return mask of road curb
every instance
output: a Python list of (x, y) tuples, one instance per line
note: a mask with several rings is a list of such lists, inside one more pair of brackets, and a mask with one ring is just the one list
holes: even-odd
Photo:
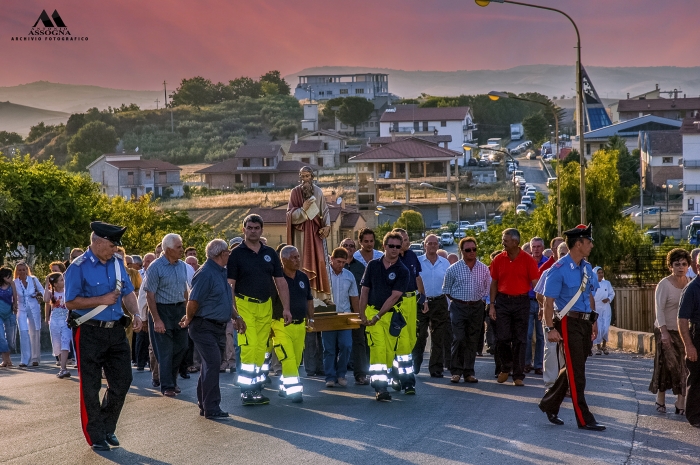
[(653, 333), (634, 331), (622, 329), (610, 325), (609, 334), (608, 346), (628, 352), (632, 352), (638, 354), (649, 355), (655, 353), (655, 339)]
[(547, 176), (548, 178), (553, 177), (548, 167), (547, 167), (545, 162), (541, 159), (540, 158), (540, 163), (543, 169), (547, 174)]

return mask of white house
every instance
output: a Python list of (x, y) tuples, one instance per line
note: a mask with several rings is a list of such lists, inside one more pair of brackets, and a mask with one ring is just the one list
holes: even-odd
[(87, 168), (93, 181), (99, 184), (102, 192), (111, 197), (119, 195), (127, 199), (136, 198), (149, 194), (159, 197), (166, 195), (180, 198), (183, 194), (183, 186), (180, 177), (181, 168), (168, 162), (155, 159), (142, 160), (139, 154), (104, 154), (91, 163)]
[(589, 156), (598, 150), (602, 150), (607, 143), (610, 137), (617, 135), (623, 139), (627, 147), (630, 152), (638, 147), (638, 137), (640, 132), (665, 131), (674, 130), (676, 132), (681, 125), (681, 121), (676, 120), (653, 115), (646, 115), (639, 117), (630, 119), (584, 133), (584, 139), (586, 146), (586, 156)]
[(691, 118), (684, 119), (680, 130), (683, 140), (683, 206), (684, 216), (700, 215), (700, 118)]
[[(455, 107), (421, 108), (416, 105), (398, 105), (392, 108), (388, 108), (382, 115), (380, 121), (380, 137), (390, 137), (392, 133), (396, 136), (448, 135), (452, 138), (448, 145), (448, 149), (463, 153), (462, 143), (476, 143), (473, 133), (477, 128), (473, 121), (473, 116), (470, 107)], [(463, 165), (465, 157), (460, 157), (458, 164)]]

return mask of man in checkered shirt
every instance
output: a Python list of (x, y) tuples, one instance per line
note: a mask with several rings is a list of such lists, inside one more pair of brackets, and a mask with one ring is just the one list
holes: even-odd
[(480, 333), (484, 318), (484, 299), (488, 292), (491, 281), (489, 268), (477, 259), (477, 243), (474, 237), (464, 237), (458, 245), (463, 258), (449, 267), (446, 272), (442, 291), (451, 301), (449, 307), (453, 336), (451, 348), (451, 382), (458, 383), (461, 376), (467, 383), (477, 383), (474, 368)]

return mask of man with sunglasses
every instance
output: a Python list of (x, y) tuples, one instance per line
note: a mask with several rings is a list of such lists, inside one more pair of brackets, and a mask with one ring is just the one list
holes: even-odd
[[(359, 328), (352, 330), (352, 351), (351, 356), (353, 372), (356, 385), (368, 385), (369, 381), (367, 380), (369, 364), (369, 350), (365, 333), (366, 327), (361, 324)], [(361, 281), (366, 267), (353, 257), (357, 249), (354, 239), (346, 238), (339, 245), (347, 251), (348, 257), (345, 268), (351, 272), (355, 278), (358, 294), (361, 292)]]
[(465, 237), (460, 240), (459, 249), (462, 254), (462, 259), (449, 267), (446, 272), (442, 291), (450, 300), (449, 310), (453, 335), (451, 349), (451, 382), (458, 383), (462, 375), (466, 383), (477, 383), (474, 367), (480, 332), (480, 328), (483, 324), (484, 299), (488, 292), (491, 279), (488, 267), (477, 259), (477, 243), (474, 237)]
[[(377, 401), (391, 401), (391, 396), (387, 390), (389, 377), (388, 367), (392, 366), (398, 337), (390, 334), (390, 326), (393, 313), (400, 311), (400, 302), (407, 288), (410, 275), (408, 270), (399, 259), (399, 255), (403, 240), (400, 234), (390, 232), (386, 234), (383, 241), (385, 253), (382, 257), (369, 262), (361, 283), (362, 287), (360, 299), (360, 318), (367, 327), (367, 335), (370, 348), (370, 364), (369, 368), (371, 385), (375, 388)], [(407, 328), (403, 327), (402, 332)]]

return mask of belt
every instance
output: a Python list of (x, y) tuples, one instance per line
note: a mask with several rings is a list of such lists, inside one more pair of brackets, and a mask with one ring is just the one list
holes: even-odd
[(405, 297), (409, 298), (414, 296), (418, 293), (415, 291), (410, 291), (412, 292), (408, 292), (404, 293), (404, 297)]
[(591, 318), (592, 313), (585, 313), (573, 311), (569, 311), (566, 315), (567, 316), (574, 319), (588, 320), (592, 319)]
[(445, 298), (445, 294), (442, 294), (437, 296), (431, 297), (426, 297), (427, 300), (430, 301), (440, 300)]
[(293, 319), (290, 324), (292, 324), (296, 325), (304, 323), (305, 320), (304, 319), (298, 320), (300, 319)]
[(196, 319), (200, 319), (218, 326), (223, 327), (225, 328), (228, 323), (228, 321), (221, 322), (216, 320), (195, 316)]
[(248, 302), (261, 304), (266, 302), (270, 299), (263, 300), (265, 301), (256, 298), (250, 297), (240, 294), (236, 294), (236, 297)]
[(471, 301), (465, 301), (453, 298), (452, 299), (452, 300), (458, 303), (465, 305), (470, 305), (481, 304), (485, 303), (481, 300)]
[(512, 295), (501, 293), (499, 292), (497, 296), (498, 297), (508, 299), (517, 299), (525, 297), (529, 296), (528, 295), (528, 293), (525, 293), (517, 295)]
[(82, 325), (86, 325), (98, 327), (111, 329), (112, 328), (119, 328), (124, 329), (124, 325), (122, 324), (120, 320), (112, 321), (103, 321), (91, 319), (82, 323)]

